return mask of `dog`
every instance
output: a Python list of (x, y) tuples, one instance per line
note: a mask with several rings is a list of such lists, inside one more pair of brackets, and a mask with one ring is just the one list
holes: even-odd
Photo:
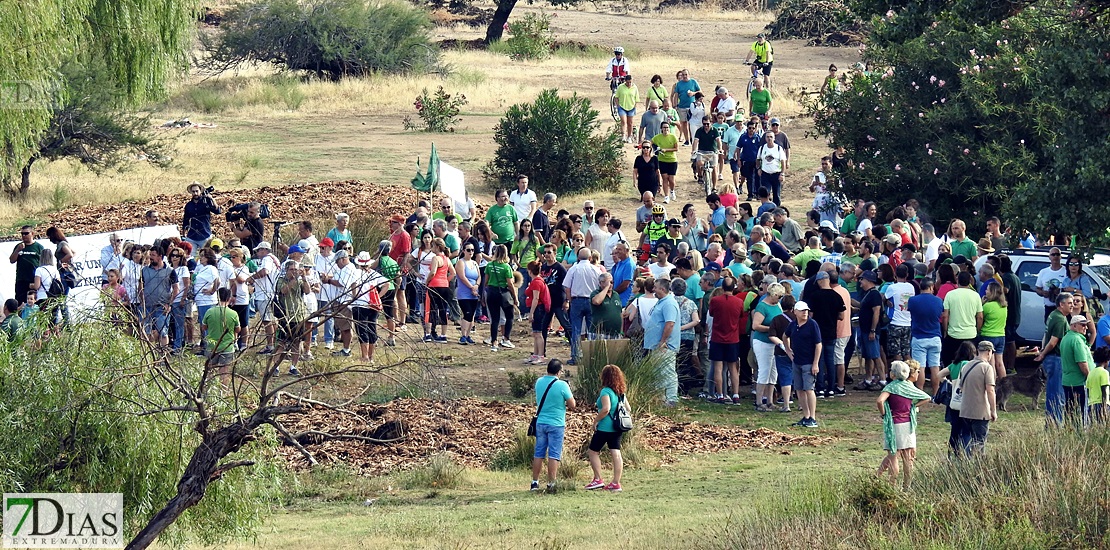
[(1039, 399), (1045, 388), (1046, 377), (1042, 368), (1038, 368), (1035, 372), (1025, 375), (1010, 375), (998, 381), (996, 388), (996, 399), (998, 410), (1007, 411), (1006, 404), (1008, 400), (1015, 392), (1033, 398), (1033, 409), (1039, 408)]

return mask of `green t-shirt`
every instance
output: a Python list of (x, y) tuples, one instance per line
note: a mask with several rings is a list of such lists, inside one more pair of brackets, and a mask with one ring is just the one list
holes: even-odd
[(624, 84), (617, 85), (616, 92), (617, 104), (623, 109), (627, 111), (631, 111), (636, 108), (636, 106), (639, 101), (639, 94), (637, 85), (628, 86)]
[(451, 253), (455, 253), (459, 251), (460, 245), (458, 237), (452, 234), (448, 233), (444, 237), (444, 241), (448, 248)]
[(857, 218), (854, 212), (853, 212), (844, 218), (840, 230), (841, 234), (849, 234), (855, 231), (857, 227)]
[(711, 126), (723, 140), (726, 132), (730, 129), (730, 125), (726, 123), (713, 123)]
[(0, 323), (0, 332), (3, 332), (7, 336), (7, 340), (10, 342), (14, 341), (19, 331), (23, 325), (23, 319), (17, 314), (13, 314), (4, 318)]
[(508, 288), (509, 284), (513, 279), (513, 273), (512, 269), (507, 263), (499, 262), (491, 262), (486, 266), (487, 286), (501, 288)]
[(221, 306), (215, 306), (208, 310), (201, 322), (207, 327), (206, 335), (209, 348), (218, 353), (225, 353), (234, 351), (237, 338), (235, 328), (239, 326), (239, 318), (237, 313), (229, 307)]
[(827, 253), (820, 249), (807, 248), (795, 256), (793, 260), (795, 264), (799, 269), (804, 270), (809, 261), (814, 260), (820, 261)]
[(505, 206), (495, 205), (489, 208), (485, 217), (488, 222), (496, 238), (494, 239), (497, 244), (508, 244), (513, 240), (515, 231), (515, 224), (518, 220), (518, 214), (512, 204), (506, 204)]
[(521, 268), (525, 268), (530, 262), (536, 260), (539, 246), (541, 246), (539, 242), (535, 240), (529, 240), (525, 241), (519, 240), (515, 240), (510, 250), (510, 253), (518, 256), (518, 264)]
[(983, 305), (984, 320), (981, 332), (983, 337), (1001, 337), (1005, 336), (1005, 330), (1007, 314), (1007, 308), (1001, 307), (999, 303), (995, 301), (990, 301)]
[(1079, 368), (1078, 364), (1085, 361), (1089, 369), (1094, 364), (1085, 334), (1069, 330), (1060, 343), (1062, 382), (1063, 386), (1077, 387), (1085, 385), (1086, 380), (1085, 376)]
[[(678, 147), (678, 140), (676, 134), (672, 133), (666, 134), (661, 133), (654, 136), (651, 140), (653, 144), (661, 149), (669, 149)], [(677, 155), (676, 151), (660, 151), (657, 156), (659, 162), (673, 163), (677, 163)]]
[(765, 114), (770, 110), (771, 96), (770, 91), (765, 88), (762, 90), (757, 90), (753, 89), (749, 96), (752, 106), (752, 114)]
[(692, 300), (699, 300), (704, 296), (705, 292), (700, 286), (701, 276), (698, 272), (693, 272), (689, 278), (685, 279), (687, 286), (687, 290), (685, 294), (685, 297)]
[(1098, 366), (1090, 370), (1086, 379), (1087, 397), (1087, 401), (1089, 405), (1102, 404), (1102, 388), (1106, 386), (1110, 386), (1110, 372), (1104, 367)]
[(380, 259), (377, 271), (384, 277), (389, 280), (387, 291), (396, 289), (393, 282), (400, 273), (399, 264), (387, 255), (383, 255)]
[(40, 266), (41, 258), (41, 254), (44, 248), (41, 244), (35, 242), (25, 247), (19, 253), (16, 264), (16, 281), (20, 281), (33, 282), (35, 277), (34, 271)]
[(956, 339), (971, 340), (977, 336), (976, 318), (978, 313), (983, 311), (983, 305), (980, 297), (976, 291), (965, 288), (958, 288), (951, 291), (946, 295), (943, 303), (944, 309), (949, 313), (948, 322), (948, 335)]
[[(773, 305), (769, 304), (765, 301), (761, 301), (754, 307), (754, 312), (758, 312), (764, 315), (763, 325), (769, 326), (774, 319), (783, 313), (781, 306), (778, 304)], [(752, 334), (754, 339), (766, 343), (772, 343), (769, 339), (769, 333), (757, 331), (753, 329)], [(754, 318), (751, 323), (754, 325)]]
[[(620, 298), (618, 293), (614, 291), (611, 295), (604, 299), (601, 305), (591, 305), (592, 319), (593, 327), (590, 329), (597, 333), (609, 335), (621, 335), (622, 327), (621, 315), (622, 309)], [(595, 290), (591, 295), (591, 299), (597, 295), (600, 290)]]
[(960, 361), (950, 364), (948, 367), (948, 379), (954, 382), (958, 378), (961, 371), (968, 361)]
[(949, 243), (953, 257), (960, 255), (962, 255), (969, 259), (978, 256), (977, 249), (977, 244), (973, 241), (965, 237), (962, 241), (958, 240), (950, 240)]
[(597, 431), (604, 432), (616, 432), (613, 420), (618, 403), (619, 397), (614, 390), (608, 387), (603, 387), (595, 404), (598, 410), (601, 411), (603, 407), (602, 397), (607, 395), (609, 398), (609, 405), (610, 409), (608, 414), (600, 420), (597, 426)]
[[(1069, 325), (1066, 317), (1056, 309), (1051, 312), (1046, 322), (1046, 327), (1042, 348), (1046, 346), (1053, 335), (1061, 341), (1069, 330)], [(1060, 344), (1059, 344), (1049, 352), (1049, 355), (1060, 355)]]

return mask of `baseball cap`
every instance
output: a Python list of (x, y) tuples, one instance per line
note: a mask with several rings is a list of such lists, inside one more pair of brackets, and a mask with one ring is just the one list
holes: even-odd
[(749, 253), (755, 253), (757, 252), (766, 255), (770, 255), (770, 250), (766, 243), (761, 242), (757, 242), (750, 247)]
[(809, 305), (804, 301), (797, 301), (794, 307), (794, 311), (806, 311), (810, 310)]
[(1070, 319), (1070, 324), (1085, 324), (1088, 322), (1086, 317), (1082, 315), (1075, 315)]
[(873, 283), (878, 283), (878, 279), (877, 275), (874, 271), (866, 270), (868, 271), (863, 271), (860, 277), (861, 279), (869, 281)]
[(217, 238), (212, 238), (209, 243), (209, 246), (214, 249), (221, 249), (224, 247), (224, 243), (221, 239)]
[(268, 250), (273, 249), (272, 248), (269, 242), (265, 241), (264, 241), (260, 243), (253, 249), (256, 251), (262, 249), (266, 249)]
[(334, 256), (335, 259), (337, 260), (341, 258), (348, 258), (349, 256), (348, 252), (345, 250), (341, 250), (337, 252), (336, 252)]
[(917, 250), (917, 246), (912, 243), (907, 243), (903, 244), (902, 247), (900, 247), (911, 252), (916, 252)]
[(670, 218), (665, 224), (669, 227), (681, 227), (682, 223), (678, 219), (674, 218)]
[(779, 118), (775, 117), (774, 117), (770, 119), (769, 124), (771, 125), (775, 125), (780, 124), (780, 122)]
[(968, 263), (968, 259), (964, 255), (960, 254), (961, 255), (956, 255), (953, 261), (954, 264), (961, 265)]
[(298, 245), (292, 245), (294, 246), (290, 246), (287, 253), (290, 254), (298, 253), (302, 253), (303, 254), (307, 252), (306, 250)]
[(707, 271), (712, 271), (719, 272), (721, 271), (721, 267), (717, 264), (714, 262), (709, 262), (705, 267), (706, 272)]
[(915, 275), (915, 279), (922, 279), (927, 275), (928, 271), (928, 266), (924, 263), (917, 263), (914, 265)]
[(402, 215), (398, 214), (394, 214), (390, 217), (390, 221), (403, 224), (405, 221), (405, 219)]
[(372, 260), (369, 251), (361, 251), (358, 255), (355, 260), (356, 264), (362, 266), (370, 264)]
[(814, 277), (814, 281), (826, 280), (830, 279), (829, 278), (829, 274), (827, 272), (823, 271), (819, 271)]
[(901, 238), (898, 236), (893, 234), (889, 234), (883, 237), (884, 242), (893, 245), (899, 245), (901, 242)]
[(994, 344), (988, 340), (984, 340), (979, 342), (977, 347), (979, 351), (995, 351)]
[(324, 239), (319, 242), (319, 246), (324, 247), (324, 246), (329, 247), (334, 247), (334, 243), (332, 239), (325, 237)]
[(832, 221), (828, 220), (824, 220), (820, 223), (819, 227), (827, 228), (831, 229), (835, 231), (837, 229)]

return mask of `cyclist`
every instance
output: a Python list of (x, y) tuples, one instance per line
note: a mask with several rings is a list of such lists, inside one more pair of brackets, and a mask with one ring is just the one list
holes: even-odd
[(711, 169), (712, 176), (711, 186), (718, 180), (718, 168), (716, 160), (721, 147), (721, 137), (713, 127), (710, 117), (707, 115), (702, 117), (702, 126), (694, 133), (693, 150), (691, 157), (693, 163), (692, 168), (699, 183), (703, 183), (701, 179), (701, 169), (707, 162)]
[(745, 64), (749, 62), (754, 54), (756, 60), (752, 65), (752, 74), (754, 75), (761, 70), (768, 90), (771, 86), (770, 76), (773, 63), (773, 46), (766, 38), (764, 33), (757, 34), (757, 40), (753, 44), (745, 59)]
[(615, 90), (620, 83), (623, 77), (630, 74), (630, 69), (628, 61), (624, 56), (624, 50), (622, 46), (618, 46), (613, 49), (614, 57), (609, 61), (606, 72), (606, 80), (610, 82), (610, 86), (611, 90)]

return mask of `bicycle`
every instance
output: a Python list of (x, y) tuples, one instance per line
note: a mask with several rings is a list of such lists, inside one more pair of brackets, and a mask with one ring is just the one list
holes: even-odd
[(755, 87), (755, 83), (757, 79), (761, 79), (762, 75), (760, 71), (764, 65), (764, 63), (756, 61), (751, 62), (746, 62), (743, 64), (752, 67), (752, 75), (747, 84), (746, 89), (746, 98), (749, 97), (752, 91)]
[(620, 123), (620, 118), (618, 110), (616, 91), (617, 87), (619, 84), (619, 80), (615, 78), (606, 77), (606, 80), (610, 82), (610, 87), (611, 95), (609, 103), (610, 107), (611, 115), (614, 121), (614, 122)]
[(707, 152), (697, 151), (692, 160), (695, 164), (698, 159), (702, 159), (703, 162), (701, 172), (696, 174), (698, 182), (702, 185), (706, 197), (714, 192), (714, 183), (713, 166), (716, 161), (717, 153), (713, 152)]

